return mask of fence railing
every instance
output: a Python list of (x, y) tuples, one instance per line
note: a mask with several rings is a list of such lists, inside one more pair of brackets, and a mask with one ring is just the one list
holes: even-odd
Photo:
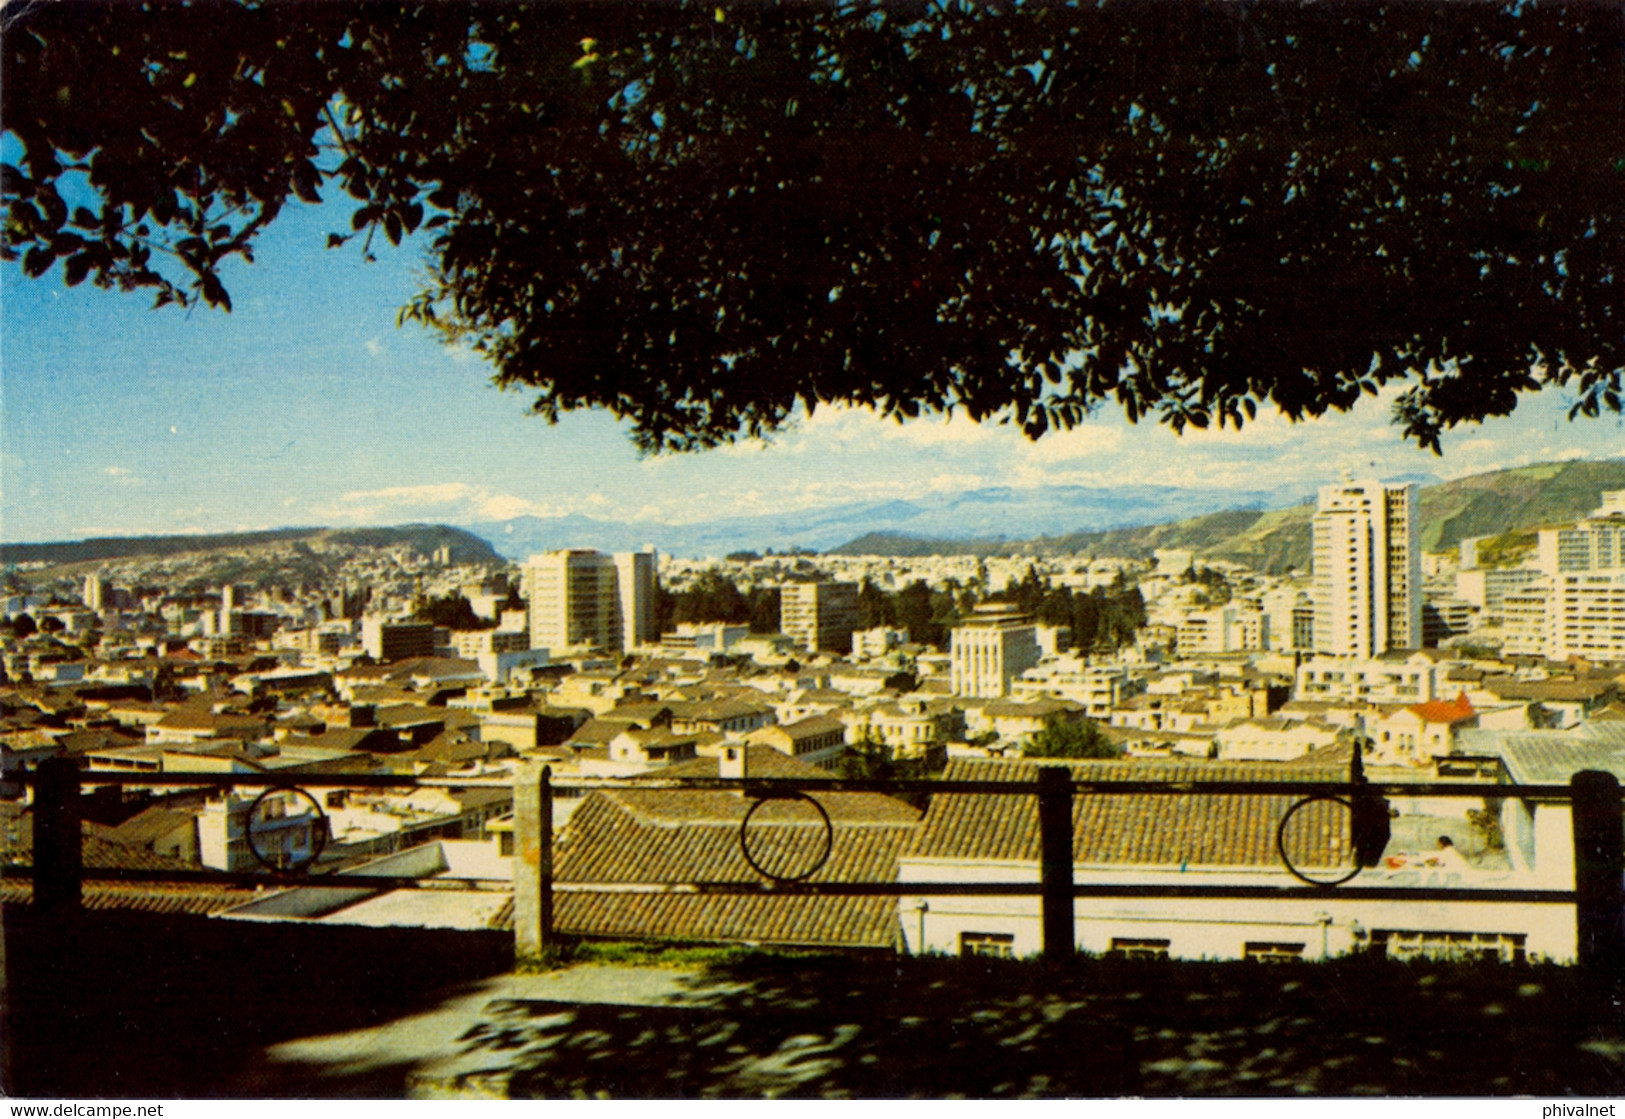
[[(514, 790), (514, 928), (517, 957), (541, 956), (555, 942), (554, 895), (563, 892), (674, 893), (726, 895), (824, 896), (965, 895), (1040, 898), (1043, 956), (1056, 961), (1075, 954), (1076, 898), (1280, 899), (1335, 896), (1377, 900), (1556, 903), (1575, 905), (1578, 962), (1610, 976), (1625, 975), (1625, 805), (1617, 778), (1600, 770), (1576, 773), (1568, 784), (1528, 786), (1497, 783), (1231, 780), (1162, 781), (1077, 779), (1065, 765), (1040, 765), (1035, 780), (916, 780), (716, 777), (554, 778), (548, 766), (530, 763), (514, 778), (427, 778), (388, 774), (153, 773), (82, 771), (69, 759), (49, 759), (18, 779), (35, 787), (33, 868), (7, 868), (7, 875), (32, 877), (36, 909), (67, 916), (82, 908), (84, 881), (434, 889), (436, 881), (410, 876), (172, 870), (86, 868), (82, 861), (80, 799), (84, 785), (280, 789), (329, 788), (380, 789), (510, 787)], [(1221, 885), (1077, 883), (1074, 874), (1072, 807), (1076, 795), (1263, 795), (1351, 803), (1372, 796), (1514, 799), (1565, 802), (1571, 805), (1574, 889), (1403, 886), (1300, 882), (1280, 885)], [(1039, 828), (1039, 882), (809, 880), (814, 872), (779, 878), (751, 860), (744, 825), (739, 842), (761, 879), (639, 883), (558, 883), (554, 874), (554, 794), (559, 790), (734, 790), (753, 800), (809, 799), (830, 828), (829, 818), (812, 794), (823, 792), (870, 792), (894, 795), (1015, 795), (1036, 797)]]

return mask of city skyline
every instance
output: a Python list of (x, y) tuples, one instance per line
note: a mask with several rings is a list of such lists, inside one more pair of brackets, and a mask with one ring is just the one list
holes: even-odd
[[(1434, 482), (1541, 461), (1625, 456), (1625, 427), (1618, 416), (1567, 421), (1565, 393), (1549, 391), (1527, 399), (1512, 416), (1448, 432), (1442, 458), (1405, 443), (1386, 418), (1392, 390), (1345, 413), (1294, 424), (1269, 411), (1242, 430), (1173, 432), (1153, 423), (1132, 424), (1105, 406), (1078, 428), (1030, 442), (1011, 427), (954, 416), (895, 423), (856, 408), (825, 408), (772, 439), (684, 455), (639, 457), (621, 423), (602, 413), (569, 414), (556, 427), (526, 413), (526, 396), (494, 390), (475, 356), (447, 348), (420, 328), (395, 326), (395, 314), (415, 289), (419, 247), (410, 240), (367, 264), (354, 249), (322, 249), (326, 232), (347, 225), (346, 207), (332, 202), (300, 207), (267, 232), (256, 263), (233, 273), (234, 312), (150, 310), (146, 297), (23, 279), (15, 262), (0, 266), (4, 330), (0, 398), (0, 538), (10, 542), (259, 529), (293, 525), (365, 526), (425, 521), (465, 525), (520, 517), (586, 516), (659, 526), (691, 524), (715, 516), (828, 511), (845, 505), (1002, 487), (1033, 496), (1055, 487), (1166, 486), (1208, 501), (1229, 490), (1274, 493), (1274, 503), (1300, 500), (1344, 475)], [(1055, 531), (1109, 527), (1081, 517)]]

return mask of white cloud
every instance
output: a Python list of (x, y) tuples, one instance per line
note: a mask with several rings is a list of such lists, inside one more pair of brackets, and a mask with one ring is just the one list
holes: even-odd
[(987, 486), (987, 480), (978, 474), (945, 474), (937, 474), (929, 479), (925, 488), (932, 492), (953, 492), (977, 489)]
[(118, 466), (103, 467), (101, 472), (106, 476), (110, 484), (116, 486), (139, 486), (144, 484), (144, 479), (137, 477), (129, 468)]
[(386, 347), (381, 337), (375, 336), (366, 340), (362, 347), (370, 354), (375, 357), (383, 356), (386, 351)]
[(1119, 450), (1128, 435), (1123, 429), (1099, 424), (1085, 424), (1066, 431), (1048, 433), (1035, 442), (1028, 442), (1023, 450), (1023, 457), (1027, 463), (1058, 463)]
[(384, 519), (410, 517), (433, 517), (453, 521), (505, 520), (524, 515), (548, 517), (561, 515), (569, 510), (516, 495), (462, 482), (448, 482), (382, 488), (343, 493), (331, 502), (314, 510), (318, 517), (348, 523), (371, 523)]

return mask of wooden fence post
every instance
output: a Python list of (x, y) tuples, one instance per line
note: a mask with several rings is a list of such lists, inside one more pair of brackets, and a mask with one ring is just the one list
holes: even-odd
[(1063, 766), (1043, 766), (1038, 771), (1038, 800), (1042, 918), (1042, 955), (1047, 962), (1059, 962), (1072, 959), (1075, 954), (1075, 913), (1071, 770)]
[(514, 914), (515, 954), (518, 961), (543, 957), (553, 942), (553, 811), (550, 766), (524, 765), (516, 778), (515, 795)]
[(1611, 773), (1591, 770), (1575, 773), (1570, 780), (1579, 965), (1616, 982), (1625, 974), (1625, 824), (1622, 820), (1622, 799), (1620, 783)]
[(70, 758), (50, 758), (41, 762), (36, 771), (33, 830), (33, 882), (34, 906), (38, 912), (59, 915), (77, 913), (82, 906), (81, 780), (77, 764)]

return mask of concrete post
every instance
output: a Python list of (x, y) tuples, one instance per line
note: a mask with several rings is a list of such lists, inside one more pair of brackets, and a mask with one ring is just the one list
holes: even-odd
[(1625, 825), (1622, 821), (1622, 799), (1620, 783), (1611, 773), (1582, 770), (1571, 778), (1578, 959), (1581, 966), (1615, 982), (1625, 975)]
[(80, 796), (81, 786), (79, 769), (72, 759), (50, 758), (38, 764), (35, 796), (33, 840), (34, 906), (42, 914), (63, 915), (78, 912), (82, 906), (82, 861)]
[(1071, 771), (1063, 766), (1044, 766), (1038, 770), (1038, 799), (1042, 917), (1042, 955), (1047, 962), (1071, 960), (1075, 954), (1075, 914)]
[(516, 777), (515, 794), (514, 920), (516, 960), (540, 958), (553, 945), (553, 824), (551, 770), (549, 766), (527, 763)]

